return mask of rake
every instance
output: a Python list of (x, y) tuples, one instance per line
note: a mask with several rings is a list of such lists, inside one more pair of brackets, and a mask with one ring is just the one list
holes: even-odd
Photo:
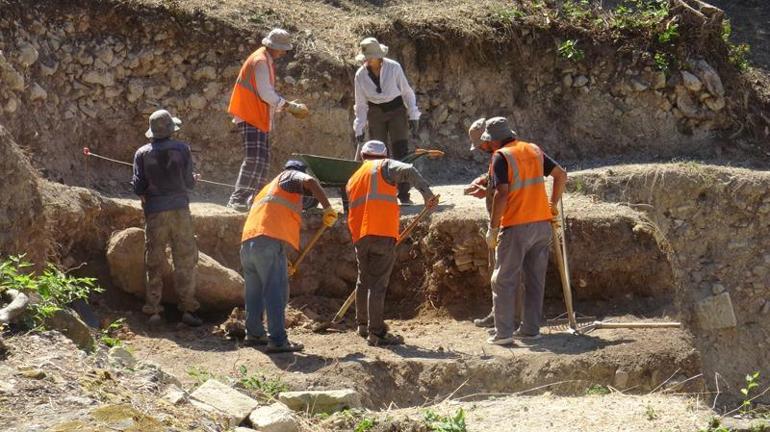
[(567, 311), (555, 319), (548, 321), (546, 325), (549, 329), (549, 333), (564, 332), (572, 334), (584, 334), (597, 329), (639, 329), (662, 328), (681, 328), (681, 322), (607, 322), (596, 320), (596, 317), (588, 316), (577, 317), (573, 307), (573, 302), (569, 274), (565, 233), (565, 225), (563, 206), (563, 199), (560, 203), (559, 221), (552, 221), (552, 226), (554, 237), (554, 251), (561, 279), (565, 303)]

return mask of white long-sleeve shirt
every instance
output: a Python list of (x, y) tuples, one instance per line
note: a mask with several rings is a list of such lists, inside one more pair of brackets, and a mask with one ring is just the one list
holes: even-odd
[[(274, 86), (270, 81), (270, 66), (274, 62), (268, 51), (265, 56), (268, 62), (258, 62), (254, 70), (254, 76), (256, 84), (256, 89), (260, 98), (270, 106), (270, 121), (272, 125), (275, 112), (280, 112), (283, 106), (287, 102), (276, 91)], [(237, 123), (244, 121), (236, 116), (232, 119)]]
[(361, 66), (356, 73), (354, 81), (355, 97), (355, 118), (353, 126), (356, 137), (362, 135), (367, 122), (368, 108), (368, 103), (382, 104), (391, 101), (399, 96), (402, 96), (409, 120), (418, 120), (421, 114), (417, 106), (415, 93), (408, 82), (400, 64), (393, 60), (384, 57), (380, 73), (380, 85), (382, 92), (378, 94), (376, 85), (369, 76), (366, 65)]

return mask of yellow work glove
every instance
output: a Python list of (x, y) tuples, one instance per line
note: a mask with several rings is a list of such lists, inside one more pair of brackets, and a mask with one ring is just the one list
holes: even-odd
[(559, 215), (559, 212), (557, 207), (556, 207), (551, 203), (549, 203), (549, 207), (552, 215), (554, 219)]
[(493, 250), (497, 248), (498, 243), (498, 239), (500, 231), (500, 228), (493, 228), (490, 226), (487, 231), (485, 239), (487, 244), (488, 248)]
[(307, 117), (310, 113), (308, 108), (305, 104), (299, 103), (295, 101), (291, 101), (286, 103), (286, 110), (295, 117), (299, 119), (303, 119)]
[(323, 224), (328, 228), (333, 227), (336, 222), (338, 218), (338, 213), (334, 208), (330, 206), (330, 207), (324, 209), (323, 216)]
[(287, 272), (289, 277), (292, 277), (296, 272), (296, 267), (294, 267), (293, 263), (289, 261), (287, 261)]

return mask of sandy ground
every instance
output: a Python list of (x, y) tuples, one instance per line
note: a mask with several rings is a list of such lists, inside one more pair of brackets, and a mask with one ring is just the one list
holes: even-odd
[[(552, 395), (526, 396), (517, 396), (478, 402), (447, 402), (431, 409), (444, 415), (452, 415), (462, 408), (466, 415), (467, 430), (473, 432), (533, 432), (537, 431), (582, 432), (592, 431), (615, 432), (684, 431), (696, 431), (703, 427), (714, 414), (697, 398), (650, 394), (633, 396), (616, 394), (576, 397), (560, 397)], [(415, 409), (392, 412), (393, 417), (405, 416), (421, 418), (423, 414)]]

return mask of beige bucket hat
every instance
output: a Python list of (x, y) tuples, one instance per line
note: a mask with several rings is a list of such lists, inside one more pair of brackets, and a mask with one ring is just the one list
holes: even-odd
[(473, 122), (468, 131), (468, 133), (471, 144), (470, 150), (473, 151), (477, 149), (482, 142), (481, 137), (485, 129), (486, 118), (482, 117)]
[(360, 62), (374, 58), (383, 58), (388, 52), (389, 48), (385, 44), (380, 44), (376, 38), (372, 37), (367, 37), (361, 41), (359, 45), (361, 50), (361, 51), (356, 57), (356, 61)]
[(285, 51), (292, 50), (293, 46), (291, 42), (291, 37), (289, 33), (285, 30), (278, 28), (274, 28), (276, 29), (272, 29), (266, 37), (262, 39), (262, 44), (269, 48)]

